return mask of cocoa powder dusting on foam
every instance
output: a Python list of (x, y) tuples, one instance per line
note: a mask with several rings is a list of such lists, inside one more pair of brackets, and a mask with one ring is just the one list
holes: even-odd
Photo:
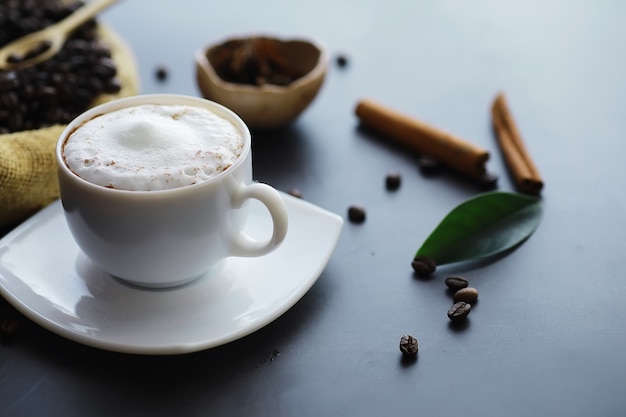
[[(117, 110), (106, 115), (94, 125), (94, 117), (72, 133), (73, 141), (66, 140), (66, 146), (71, 142), (71, 151), (64, 154), (68, 167), (76, 174), (91, 182), (110, 188), (130, 190), (142, 189), (142, 181), (148, 191), (176, 188), (201, 182), (232, 167), (245, 147), (242, 138), (242, 132), (232, 125), (222, 126), (215, 115), (207, 115), (205, 110), (193, 107), (163, 105), (165, 106), (141, 106)], [(115, 133), (121, 129), (131, 132), (128, 151), (115, 153), (119, 136)], [(151, 143), (147, 138), (153, 137), (153, 131), (165, 131), (164, 135), (159, 137), (157, 153), (142, 151), (144, 143), (148, 148)], [(97, 156), (92, 156), (93, 149), (84, 141), (97, 141), (103, 145)], [(208, 131), (211, 137), (192, 133)], [(174, 166), (158, 165), (162, 162), (171, 162)], [(215, 129), (219, 129), (219, 137), (212, 133)], [(103, 125), (116, 127), (102, 130)], [(185, 172), (185, 168), (196, 170), (193, 174), (189, 171)], [(165, 121), (160, 115), (170, 116)], [(165, 152), (161, 152), (170, 148), (173, 152)], [(124, 172), (134, 173), (128, 177)], [(145, 160), (153, 163), (144, 165)], [(185, 146), (192, 154), (186, 153)]]

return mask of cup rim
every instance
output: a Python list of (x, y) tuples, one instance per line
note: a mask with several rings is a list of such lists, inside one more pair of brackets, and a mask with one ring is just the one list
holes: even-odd
[[(134, 195), (152, 195), (157, 196), (185, 192), (205, 186), (209, 186), (229, 175), (245, 161), (251, 149), (251, 134), (247, 125), (235, 112), (221, 104), (205, 98), (180, 94), (141, 94), (113, 100), (94, 106), (75, 117), (63, 130), (57, 140), (55, 153), (58, 170), (67, 177), (84, 186), (101, 192)], [(233, 123), (238, 130), (242, 133), (244, 142), (243, 147), (239, 156), (232, 166), (209, 179), (201, 181), (197, 183), (169, 189), (147, 191), (143, 190), (128, 190), (104, 187), (86, 180), (74, 173), (65, 162), (63, 154), (63, 147), (66, 140), (73, 131), (84, 122), (111, 110), (117, 110), (144, 104), (156, 104), (185, 104), (198, 107), (209, 108), (213, 111), (217, 111), (218, 115), (226, 118)]]

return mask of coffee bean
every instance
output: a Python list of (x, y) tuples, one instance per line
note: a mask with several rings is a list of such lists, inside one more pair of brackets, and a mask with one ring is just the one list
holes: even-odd
[(396, 172), (391, 172), (393, 173), (388, 173), (385, 179), (385, 181), (386, 189), (392, 191), (396, 190), (400, 187), (401, 183), (401, 176), (400, 174)]
[(6, 59), (7, 63), (14, 64), (19, 63), (19, 62), (24, 60), (24, 56), (16, 53), (12, 53), (8, 55)]
[(362, 223), (365, 221), (366, 217), (366, 212), (364, 208), (360, 206), (354, 205), (353, 205), (348, 208), (348, 218), (351, 222), (356, 223)]
[(51, 41), (47, 40), (39, 43), (26, 52), (22, 58), (24, 60), (30, 59), (37, 56), (41, 54), (50, 48), (52, 44)]
[(157, 80), (162, 81), (166, 80), (167, 79), (169, 74), (168, 69), (164, 66), (158, 66), (156, 69), (155, 73)]
[(450, 276), (445, 279), (445, 283), (447, 287), (451, 290), (455, 292), (463, 288), (465, 288), (469, 286), (468, 280), (461, 276)]
[(418, 166), (423, 175), (431, 175), (437, 172), (441, 169), (441, 165), (439, 161), (434, 158), (430, 156), (424, 155), (420, 155), (417, 161)]
[(20, 99), (18, 95), (15, 91), (10, 91), (0, 96), (0, 108), (5, 109), (9, 109), (9, 110), (13, 109), (17, 107), (20, 101)]
[(104, 82), (99, 78), (94, 76), (88, 78), (86, 85), (86, 86), (89, 91), (97, 93), (101, 92), (105, 90)]
[(19, 325), (18, 321), (16, 319), (10, 318), (6, 319), (0, 320), (0, 334), (4, 336), (12, 336), (17, 332)]
[(454, 322), (459, 321), (466, 319), (469, 314), (471, 310), (471, 305), (465, 302), (457, 302), (451, 307), (449, 309), (447, 313), (449, 319)]
[(403, 335), (400, 340), (399, 347), (401, 352), (405, 355), (412, 356), (417, 354), (418, 350), (418, 340), (414, 337), (410, 335)]
[(109, 57), (105, 57), (100, 59), (99, 59), (96, 65), (92, 70), (96, 74), (104, 78), (112, 78), (117, 74), (117, 70), (115, 62)]
[(344, 67), (346, 66), (348, 62), (348, 58), (344, 55), (343, 54), (339, 54), (336, 58), (337, 65), (340, 67)]
[(493, 173), (485, 173), (480, 179), (480, 184), (487, 189), (493, 189), (497, 187), (498, 179), (499, 179), (497, 175)]
[(14, 89), (18, 87), (20, 83), (16, 71), (7, 71), (5, 72), (0, 72), (0, 91), (9, 91)]
[(89, 53), (92, 44), (88, 41), (83, 39), (72, 39), (66, 43), (65, 47), (69, 50), (82, 53), (84, 57), (90, 58)]
[(466, 287), (458, 290), (454, 294), (453, 298), (454, 302), (458, 302), (462, 301), (472, 305), (475, 303), (478, 298), (478, 291), (474, 288), (470, 287)]
[(434, 260), (430, 258), (422, 256), (418, 256), (413, 259), (411, 266), (418, 275), (422, 275), (424, 276), (432, 274), (436, 269), (436, 264)]
[(61, 120), (63, 120), (63, 110), (57, 107), (51, 107), (46, 110), (45, 111), (45, 119), (51, 124), (55, 124), (60, 123)]
[(23, 117), (21, 113), (17, 112), (8, 120), (8, 122), (7, 126), (10, 131), (13, 132), (21, 129), (23, 125)]
[(302, 193), (299, 189), (295, 188), (296, 189), (292, 189), (287, 193), (290, 195), (298, 198), (302, 198)]
[(112, 78), (107, 81), (107, 82), (104, 88), (104, 92), (109, 94), (113, 94), (118, 93), (121, 89), (122, 88), (121, 81), (119, 78)]
[(40, 100), (47, 98), (55, 97), (57, 94), (57, 90), (55, 87), (51, 86), (44, 85), (36, 88), (34, 92), (34, 95)]

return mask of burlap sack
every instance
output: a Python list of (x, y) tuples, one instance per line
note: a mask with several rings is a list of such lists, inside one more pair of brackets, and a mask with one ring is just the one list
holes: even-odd
[[(58, 197), (59, 193), (56, 173), (55, 150), (57, 140), (65, 125), (56, 125), (51, 127), (0, 135), (0, 236)], [(121, 38), (109, 28), (101, 24), (99, 26), (100, 37), (109, 44), (113, 59), (116, 63), (122, 87), (121, 91), (113, 95), (102, 95), (92, 105), (96, 105), (119, 97), (137, 95), (139, 88), (138, 74), (134, 56), (129, 48)]]

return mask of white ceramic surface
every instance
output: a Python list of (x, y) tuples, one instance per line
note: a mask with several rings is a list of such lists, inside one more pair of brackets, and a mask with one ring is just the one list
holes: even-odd
[[(262, 256), (276, 249), (281, 243), (288, 229), (288, 218), (283, 201), (277, 191), (267, 184), (253, 182), (251, 144), (251, 135), (246, 125), (235, 113), (219, 104), (199, 97), (171, 94), (151, 94), (127, 97), (107, 102), (86, 111), (70, 122), (61, 134), (56, 147), (59, 189), (67, 223), (77, 245), (93, 263), (113, 275), (138, 285), (156, 288), (172, 287), (194, 280), (228, 256)], [(170, 189), (129, 191), (94, 184), (76, 175), (65, 162), (64, 145), (68, 136), (86, 122), (106, 113), (130, 107), (155, 104), (191, 106), (208, 110), (220, 119), (230, 122), (241, 135), (241, 154), (229, 168), (195, 184)], [(257, 200), (265, 205), (274, 225), (267, 235), (253, 239), (241, 230), (248, 212), (246, 202)], [(116, 136), (113, 143), (122, 142), (119, 151), (136, 145), (135, 135), (150, 136), (155, 126), (142, 120), (128, 124), (129, 118), (110, 129), (96, 129)], [(179, 118), (171, 116), (169, 129), (196, 129)], [(145, 151), (159, 153), (163, 138), (156, 138), (157, 147), (142, 145)], [(219, 136), (224, 133), (216, 124), (210, 130)], [(114, 131), (124, 128), (123, 138), (118, 137)], [(179, 127), (174, 120), (182, 120)], [(133, 169), (121, 175), (130, 175)], [(95, 153), (92, 158), (102, 157)], [(135, 169), (142, 169), (140, 163)], [(171, 143), (165, 145), (169, 150)]]
[[(338, 240), (343, 223), (341, 217), (302, 200), (283, 194), (290, 218), (290, 229), (284, 242), (274, 253), (256, 258), (228, 258), (200, 279), (184, 286), (171, 289), (147, 289), (132, 287), (97, 269), (80, 251), (73, 240), (64, 219), (60, 201), (54, 202), (0, 240), (0, 294), (21, 312), (40, 325), (62, 336), (80, 343), (107, 350), (139, 354), (179, 354), (201, 350), (225, 344), (254, 332), (276, 319), (296, 303), (314, 284), (329, 260)], [(252, 235), (268, 233), (272, 225), (261, 204), (253, 201), (246, 230)]]

